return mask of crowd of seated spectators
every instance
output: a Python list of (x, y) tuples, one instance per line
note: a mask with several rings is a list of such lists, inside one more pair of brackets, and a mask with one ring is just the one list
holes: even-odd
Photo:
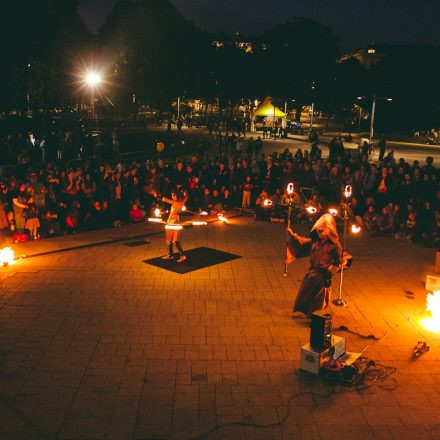
[[(251, 210), (259, 220), (286, 219), (289, 195), (285, 192), (289, 182), (295, 183), (293, 221), (312, 221), (327, 208), (340, 205), (343, 188), (348, 184), (354, 190), (349, 214), (369, 235), (393, 235), (397, 238), (418, 241), (430, 246), (438, 246), (440, 218), (439, 170), (434, 166), (432, 157), (426, 158), (425, 164), (415, 161), (411, 164), (402, 159), (396, 160), (392, 151), (379, 163), (370, 163), (368, 157), (357, 150), (344, 150), (342, 145), (330, 152), (329, 158), (323, 158), (315, 142), (309, 150), (291, 152), (287, 149), (281, 154), (266, 155), (262, 153), (262, 140), (256, 138), (217, 133), (212, 136), (214, 148), (204, 156), (194, 155), (189, 159), (180, 158), (168, 162), (156, 157), (144, 161), (90, 160), (66, 159), (40, 155), (31, 160), (5, 168), (0, 178), (0, 230), (16, 239), (36, 239), (145, 221), (157, 206), (157, 194), (169, 196), (175, 187), (185, 188), (189, 196), (187, 209), (191, 211), (206, 211), (212, 215), (234, 208)], [(304, 209), (312, 205), (317, 212), (311, 215)]]

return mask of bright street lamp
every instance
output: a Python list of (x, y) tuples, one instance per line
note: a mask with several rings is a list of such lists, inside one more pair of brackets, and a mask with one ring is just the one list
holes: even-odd
[(91, 87), (95, 87), (100, 84), (101, 80), (101, 75), (95, 72), (90, 72), (86, 74), (85, 79), (87, 84)]

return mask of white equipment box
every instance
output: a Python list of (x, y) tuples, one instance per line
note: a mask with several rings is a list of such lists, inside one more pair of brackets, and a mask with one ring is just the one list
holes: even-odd
[[(307, 371), (313, 374), (318, 375), (322, 366), (324, 362), (330, 359), (329, 354), (330, 348), (319, 350), (312, 348), (309, 343), (301, 347), (300, 369)], [(345, 353), (345, 339), (341, 337), (333, 335), (332, 338), (332, 352), (334, 349), (333, 359), (337, 359)]]
[(433, 292), (439, 290), (440, 290), (440, 276), (427, 275), (426, 277), (426, 281), (425, 288), (428, 292)]

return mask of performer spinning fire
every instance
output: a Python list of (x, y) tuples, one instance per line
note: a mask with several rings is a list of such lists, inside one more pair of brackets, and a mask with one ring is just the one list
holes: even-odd
[(162, 197), (162, 201), (171, 205), (170, 213), (168, 218), (166, 228), (165, 226), (166, 243), (168, 246), (168, 255), (163, 256), (162, 259), (173, 259), (173, 246), (175, 244), (179, 252), (179, 257), (176, 262), (180, 263), (187, 259), (183, 252), (183, 250), (178, 238), (180, 228), (176, 224), (180, 222), (180, 214), (183, 210), (184, 205), (188, 198), (187, 192), (181, 189), (172, 192), (172, 199)]
[(332, 274), (331, 269), (342, 269), (347, 267), (351, 264), (352, 256), (346, 253), (342, 254), (342, 248), (338, 238), (338, 234), (335, 219), (331, 214), (323, 214), (311, 229), (310, 238), (304, 238), (295, 233), (289, 228), (287, 229), (288, 235), (288, 241), (287, 262), (293, 261), (302, 254), (310, 252), (310, 267), (303, 279), (293, 308), (294, 316), (298, 316), (302, 314), (309, 316), (315, 311), (327, 307), (330, 300), (330, 294)]

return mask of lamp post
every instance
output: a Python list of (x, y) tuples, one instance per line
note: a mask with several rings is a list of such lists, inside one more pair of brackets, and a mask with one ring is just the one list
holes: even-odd
[(371, 113), (370, 124), (369, 140), (369, 144), (372, 145), (372, 141), (374, 136), (374, 122), (376, 107), (376, 96), (374, 92), (373, 96)]
[(85, 77), (85, 81), (87, 85), (90, 89), (91, 96), (92, 114), (92, 119), (96, 119), (96, 126), (98, 130), (98, 120), (96, 116), (95, 107), (95, 90), (98, 88), (102, 81), (102, 77), (101, 76), (98, 72), (90, 71), (86, 73)]
[[(370, 151), (374, 151), (372, 149), (372, 145), (374, 134), (374, 124), (375, 120), (376, 104), (376, 100), (378, 99), (382, 99), (391, 102), (392, 98), (389, 97), (377, 98), (375, 93), (373, 93), (371, 112), (370, 123), (369, 139), (369, 143)], [(361, 96), (360, 96), (356, 98), (359, 100), (365, 99), (365, 97)], [(361, 113), (362, 109), (360, 109)]]

